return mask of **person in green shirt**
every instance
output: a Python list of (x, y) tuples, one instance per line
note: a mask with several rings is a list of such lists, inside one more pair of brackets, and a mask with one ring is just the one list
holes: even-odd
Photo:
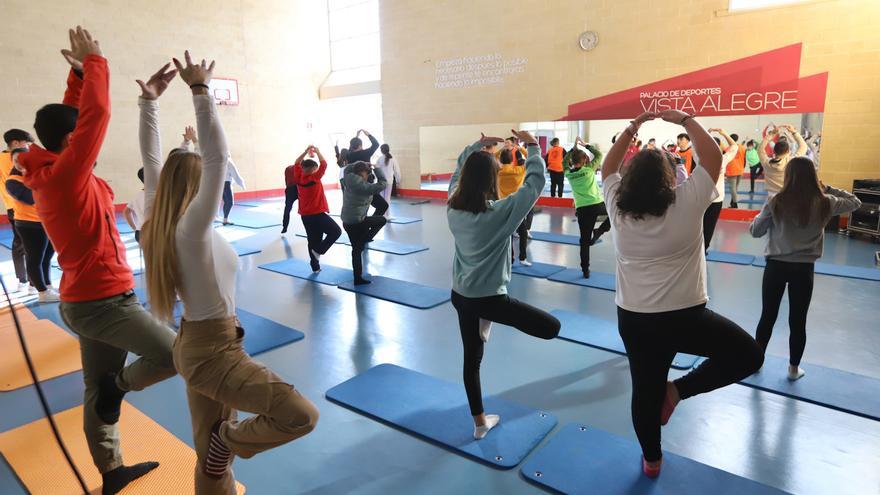
[[(565, 173), (573, 193), (577, 219), (580, 232), (580, 249), (581, 267), (584, 278), (590, 278), (590, 247), (606, 232), (610, 230), (610, 225), (602, 194), (596, 179), (596, 169), (601, 166), (602, 153), (596, 147), (584, 142), (578, 137), (572, 150), (565, 158), (570, 159), (565, 168)], [(605, 219), (598, 229), (594, 230), (595, 223), (600, 215), (606, 215)], [(578, 149), (579, 144), (583, 146), (585, 150)]]
[(750, 169), (750, 193), (754, 193), (754, 187), (756, 178), (762, 173), (763, 169), (757, 149), (755, 140), (749, 140), (746, 144), (747, 148), (745, 157), (746, 163)]

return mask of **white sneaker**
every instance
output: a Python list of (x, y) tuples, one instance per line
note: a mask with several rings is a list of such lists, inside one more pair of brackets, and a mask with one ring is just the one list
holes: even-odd
[(38, 292), (36, 288), (34, 286), (30, 285), (28, 287), (28, 292), (27, 290), (28, 295), (34, 295), (38, 294)]
[(531, 267), (533, 263), (527, 260), (521, 260), (520, 259), (519, 264), (526, 267)]
[(533, 238), (530, 232), (531, 231), (527, 231), (527, 237), (528, 239), (532, 239)]
[(483, 439), (488, 433), (491, 429), (495, 427), (500, 421), (500, 416), (496, 415), (486, 415), (486, 423), (482, 426), (475, 426), (474, 433), (474, 439), (477, 440)]
[(55, 292), (48, 289), (38, 293), (38, 301), (42, 303), (52, 303), (60, 301), (59, 295)]
[(19, 282), (17, 287), (16, 292), (25, 292), (29, 291), (30, 285), (28, 282)]
[(788, 372), (788, 380), (793, 381), (795, 381), (805, 376), (805, 372), (802, 368), (798, 367), (793, 371), (790, 366)]
[(489, 341), (491, 331), (492, 321), (488, 320), (480, 319), (479, 326), (479, 331), (481, 340), (485, 343)]

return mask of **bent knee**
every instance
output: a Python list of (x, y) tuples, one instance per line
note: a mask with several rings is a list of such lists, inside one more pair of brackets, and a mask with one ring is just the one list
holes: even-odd
[(320, 415), (319, 411), (315, 404), (299, 394), (295, 390), (296, 396), (292, 403), (288, 403), (291, 408), (290, 414), (285, 419), (277, 418), (284, 428), (292, 433), (296, 433), (300, 435), (304, 435), (313, 431), (317, 425)]

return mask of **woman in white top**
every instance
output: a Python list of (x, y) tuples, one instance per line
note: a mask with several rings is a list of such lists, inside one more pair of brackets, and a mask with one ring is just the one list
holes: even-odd
[(725, 193), (725, 188), (724, 171), (729, 163), (736, 157), (739, 148), (737, 144), (723, 129), (717, 128), (708, 129), (710, 133), (715, 132), (722, 136), (726, 141), (726, 146), (723, 146), (720, 139), (716, 137), (714, 140), (721, 150), (723, 150), (721, 166), (722, 172), (717, 179), (716, 184), (716, 189), (717, 193), (716, 197), (705, 211), (703, 218), (703, 233), (705, 249), (708, 252), (723, 205)]
[[(388, 181), (386, 188), (380, 193), (385, 201), (390, 203), (391, 195), (394, 183), (400, 184), (401, 176), (398, 161), (390, 154), (390, 148), (388, 144), (382, 144), (380, 149), (381, 154), (377, 161), (375, 167), (381, 169)], [(385, 213), (386, 219), (389, 215), (387, 209)]]
[[(174, 366), (186, 382), (197, 457), (195, 484), (197, 494), (234, 494), (236, 490), (230, 467), (234, 455), (247, 458), (300, 437), (312, 431), (319, 417), (316, 407), (274, 373), (248, 356), (242, 346), (244, 331), (235, 315), (235, 292), (238, 258), (233, 248), (212, 226), (225, 179), (228, 154), (225, 135), (213, 99), (207, 91), (214, 63), (193, 64), (187, 51), (185, 67), (175, 58), (176, 71), (168, 71), (167, 64), (146, 83), (140, 82), (140, 144), (145, 176), (146, 221), (142, 230), (149, 298), (152, 311), (163, 319), (170, 320), (177, 293), (185, 309), (173, 350)], [(198, 130), (202, 140), (201, 155), (178, 149), (173, 150), (162, 167), (157, 100), (178, 71), (192, 91)], [(256, 414), (242, 421), (236, 421), (236, 409)]]
[[(642, 150), (630, 159), (626, 176), (619, 173), (629, 139), (618, 139), (603, 163), (604, 190), (617, 260), (616, 276), (619, 331), (627, 351), (632, 379), (632, 417), (635, 430), (643, 451), (642, 468), (645, 476), (659, 476), (661, 464), (660, 426), (667, 423), (678, 401), (737, 382), (760, 368), (764, 357), (755, 340), (738, 325), (707, 309), (706, 268), (702, 222), (703, 213), (717, 195), (715, 186), (721, 170), (721, 152), (711, 137), (692, 117), (678, 110), (668, 110), (658, 114), (646, 113), (636, 118), (623, 132), (634, 137), (643, 122), (659, 117), (668, 122), (684, 126), (692, 140), (700, 164), (685, 182), (677, 186), (669, 159), (658, 150)], [(698, 368), (673, 382), (667, 382), (668, 369), (678, 351), (708, 357)]]

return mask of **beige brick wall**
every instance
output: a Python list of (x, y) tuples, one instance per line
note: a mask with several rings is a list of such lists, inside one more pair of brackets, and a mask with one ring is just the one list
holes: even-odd
[[(804, 43), (800, 75), (830, 72), (823, 134), (822, 177), (826, 182), (850, 188), (853, 178), (880, 177), (880, 160), (876, 159), (880, 128), (876, 122), (880, 104), (876, 88), (880, 87), (880, 0), (828, 0), (781, 8), (724, 16), (728, 0), (523, 0), (511, 2), (497, 0), (413, 2), (406, 0), (384, 0), (379, 4), (382, 34), (384, 134), (400, 159), (405, 187), (417, 188), (420, 169), (419, 130), (421, 126), (552, 120), (565, 115), (568, 104), (798, 42)], [(435, 60), (497, 52), (506, 57), (520, 56), (529, 58), (525, 73), (508, 76), (504, 84), (462, 89), (434, 89)], [(576, 42), (578, 34), (588, 29), (599, 32), (599, 47), (590, 53), (581, 51)]]
[[(31, 131), (35, 111), (43, 104), (62, 101), (67, 64), (58, 52), (67, 42), (67, 28), (79, 23), (87, 27), (100, 42), (111, 67), (112, 120), (95, 172), (110, 182), (120, 203), (129, 200), (140, 186), (135, 174), (140, 165), (137, 138), (137, 78), (146, 78), (172, 56), (181, 57), (184, 49), (190, 49), (194, 56), (217, 59), (216, 76), (238, 79), (241, 106), (220, 108), (233, 157), (250, 190), (283, 188), (283, 169), (306, 144), (305, 127), (317, 102), (318, 88), (329, 70), (326, 1), (315, 0), (210, 1), (206, 0), (132, 2), (124, 0), (4, 0), (0, 55), (3, 82), (0, 94), (0, 130), (17, 127)], [(184, 85), (176, 79), (161, 100), (162, 137), (165, 149), (179, 144), (183, 126), (194, 123), (193, 107)]]

